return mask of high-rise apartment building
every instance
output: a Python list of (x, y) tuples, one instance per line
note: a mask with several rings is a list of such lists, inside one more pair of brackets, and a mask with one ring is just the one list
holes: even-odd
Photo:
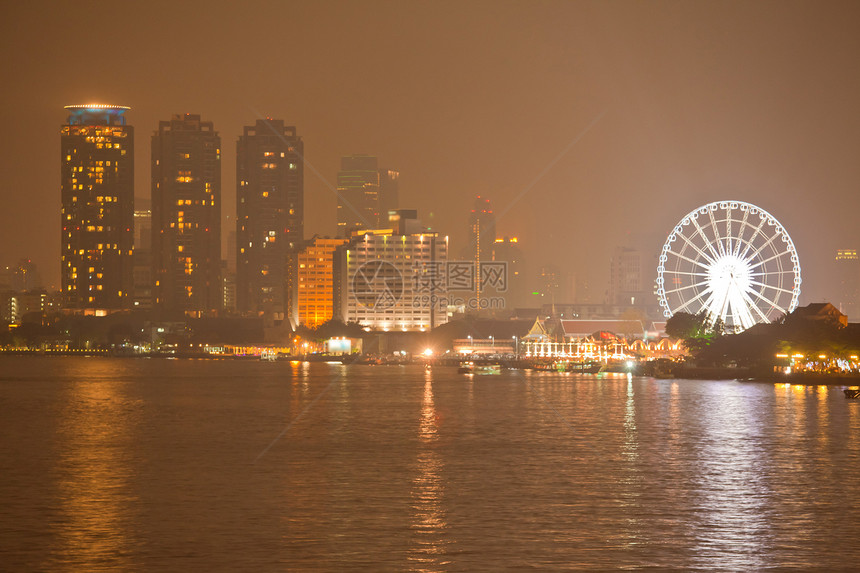
[(221, 140), (211, 121), (202, 121), (199, 114), (173, 115), (171, 120), (159, 122), (158, 130), (152, 135), (152, 239), (151, 243), (154, 286), (154, 306), (166, 316), (200, 316), (217, 311), (221, 306), (220, 254), (221, 192)]
[(315, 238), (298, 254), (297, 289), (297, 323), (313, 328), (333, 318), (334, 306), (334, 253), (336, 249), (345, 243), (347, 239)]
[(860, 301), (860, 258), (856, 249), (839, 249), (837, 253), (835, 259), (838, 274), (839, 286), (838, 300), (836, 305), (842, 313), (846, 315), (850, 321), (860, 320), (860, 309), (858, 305)]
[(133, 127), (126, 124), (124, 113), (130, 108), (123, 106), (93, 104), (66, 106), (69, 111), (68, 123), (61, 128), (61, 199), (62, 203), (61, 240), (61, 283), (65, 309), (97, 314), (129, 308), (132, 301), (134, 221), (134, 159)]
[(255, 126), (246, 126), (237, 146), (237, 261), (236, 296), (237, 308), (240, 312), (262, 314), (275, 321), (281, 321), (295, 316), (295, 284), (296, 256), (303, 242), (303, 143), (294, 126), (286, 126), (283, 120), (266, 119), (257, 121)]

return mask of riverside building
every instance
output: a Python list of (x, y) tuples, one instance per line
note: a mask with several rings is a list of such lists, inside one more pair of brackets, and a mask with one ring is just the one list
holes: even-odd
[(448, 253), (448, 237), (441, 237), (434, 232), (407, 233), (405, 228), (410, 219), (401, 219), (398, 229), (371, 230), (355, 232), (349, 243), (339, 248), (335, 257), (336, 273), (336, 316), (345, 322), (356, 322), (371, 330), (394, 331), (426, 331), (447, 322), (447, 286), (445, 276)]
[(199, 316), (213, 313), (221, 308), (220, 254), (221, 250), (221, 140), (211, 121), (202, 121), (199, 114), (173, 115), (172, 120), (159, 122), (158, 130), (152, 135), (152, 235), (151, 246), (154, 283), (154, 304), (166, 317)]
[(336, 249), (346, 243), (346, 239), (315, 238), (298, 254), (297, 289), (298, 324), (313, 328), (333, 318), (334, 312), (334, 254)]
[(68, 121), (61, 129), (61, 285), (64, 307), (74, 312), (101, 315), (131, 307), (133, 283), (134, 203), (134, 162), (133, 127), (126, 124), (124, 113), (131, 108), (124, 106), (90, 104), (65, 106), (69, 113)]
[(296, 256), (303, 242), (303, 143), (294, 126), (286, 126), (283, 120), (266, 119), (257, 121), (254, 126), (246, 126), (237, 146), (237, 242), (236, 299), (237, 308), (240, 312), (261, 315), (271, 322), (279, 322), (296, 315), (295, 284)]

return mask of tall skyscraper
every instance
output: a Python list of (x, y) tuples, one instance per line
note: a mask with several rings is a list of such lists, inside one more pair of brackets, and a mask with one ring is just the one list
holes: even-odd
[(505, 301), (505, 306), (508, 311), (512, 311), (518, 307), (524, 307), (528, 305), (526, 286), (526, 273), (524, 256), (519, 244), (517, 237), (506, 237), (494, 239), (492, 261), (506, 263), (506, 282), (507, 290), (503, 294)]
[(154, 283), (151, 245), (152, 235), (152, 211), (139, 209), (134, 211), (135, 231), (134, 262), (133, 277), (133, 308), (151, 309), (152, 305), (152, 296)]
[(481, 293), (481, 261), (492, 261), (492, 254), (496, 236), (495, 217), (489, 199), (477, 196), (469, 217), (469, 228), (468, 243), (463, 257), (475, 262), (474, 266), (476, 275), (476, 294), (480, 299)]
[(352, 231), (359, 229), (372, 229), (379, 228), (380, 216), (380, 176), (377, 157), (362, 155), (352, 155), (341, 158), (341, 169), (338, 173), (337, 180), (338, 201), (337, 210), (337, 217), (338, 233), (345, 238)]
[(858, 305), (860, 301), (860, 258), (856, 249), (839, 249), (835, 258), (839, 283), (839, 299), (836, 305), (841, 312), (847, 316), (849, 320), (854, 321), (860, 319), (860, 309)]
[(201, 120), (200, 114), (173, 115), (172, 120), (159, 122), (158, 130), (152, 135), (152, 263), (154, 282), (154, 306), (166, 316), (199, 316), (217, 311), (221, 306), (220, 256), (221, 188), (221, 141), (211, 122)]
[(337, 183), (338, 195), (337, 216), (338, 232), (340, 236), (348, 237), (351, 232), (360, 229), (384, 229), (389, 221), (389, 212), (397, 209), (399, 201), (399, 171), (378, 167), (378, 160), (375, 156), (361, 155), (352, 155), (341, 158), (341, 169), (338, 173)]
[(294, 126), (285, 126), (283, 120), (266, 119), (257, 121), (255, 126), (246, 126), (237, 146), (237, 272), (236, 289), (237, 309), (241, 312), (263, 314), (277, 322), (295, 316), (295, 274), (296, 256), (303, 243), (303, 143)]
[(65, 106), (69, 112), (68, 123), (61, 128), (61, 199), (62, 203), (61, 238), (61, 283), (65, 308), (97, 314), (129, 308), (132, 300), (134, 223), (134, 162), (133, 127), (126, 124), (124, 114), (130, 107), (92, 104)]
[(385, 227), (389, 220), (389, 214), (399, 208), (399, 177), (400, 175), (398, 171), (385, 168), (378, 169), (379, 175), (379, 212), (377, 226), (379, 228)]

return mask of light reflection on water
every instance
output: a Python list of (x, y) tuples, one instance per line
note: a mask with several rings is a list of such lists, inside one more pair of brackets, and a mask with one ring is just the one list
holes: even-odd
[(58, 564), (64, 564), (66, 555), (73, 555), (75, 561), (109, 564), (123, 562), (118, 556), (129, 553), (128, 533), (140, 500), (129, 487), (131, 469), (128, 464), (133, 446), (132, 437), (140, 403), (126, 396), (127, 382), (113, 382), (123, 376), (122, 364), (114, 361), (91, 360), (81, 364), (74, 376), (60, 391), (62, 405), (58, 422), (56, 484), (58, 493), (57, 508), (61, 516), (56, 529), (59, 544), (54, 551)]
[(435, 451), (435, 444), (438, 440), (437, 415), (434, 404), (433, 392), (432, 371), (426, 370), (424, 376), (424, 387), (418, 436), (420, 443), (416, 466), (417, 471), (412, 483), (411, 496), (411, 504), (413, 515), (411, 545), (409, 559), (412, 564), (410, 569), (414, 571), (441, 571), (450, 561), (444, 557), (445, 534), (447, 525), (444, 506), (443, 475), (443, 462), (440, 455)]
[(420, 571), (648, 567), (675, 569), (839, 568), (860, 558), (860, 508), (851, 502), (860, 484), (860, 401), (846, 400), (839, 388), (509, 371), (497, 376), (462, 377), (452, 369), (325, 364), (5, 357), (0, 360), (0, 553), (9, 570), (291, 569)]

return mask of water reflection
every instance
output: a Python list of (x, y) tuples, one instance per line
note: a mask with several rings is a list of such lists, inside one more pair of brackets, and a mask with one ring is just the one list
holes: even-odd
[(702, 564), (711, 561), (716, 554), (722, 557), (723, 565), (731, 569), (759, 569), (766, 564), (761, 560), (773, 543), (767, 500), (772, 494), (768, 480), (769, 468), (767, 452), (763, 450), (758, 434), (767, 429), (768, 421), (757, 418), (754, 405), (743, 392), (740, 384), (721, 384), (707, 386), (718, 395), (709, 397), (709, 406), (700, 410), (702, 428), (698, 452), (695, 496), (697, 519), (695, 553)]
[(627, 388), (627, 393), (625, 405), (624, 424), (624, 457), (630, 462), (635, 462), (638, 456), (638, 443), (635, 412), (635, 398), (632, 377), (628, 373)]
[(138, 499), (129, 484), (135, 472), (132, 464), (136, 414), (139, 404), (126, 396), (127, 383), (118, 381), (122, 373), (120, 362), (112, 360), (85, 360), (73, 379), (66, 387), (65, 405), (61, 412), (58, 435), (58, 449), (62, 457), (57, 463), (59, 499), (65, 519), (56, 524), (62, 546), (58, 551), (67, 561), (70, 554), (89, 565), (100, 563), (107, 569), (128, 565), (121, 557), (127, 553), (131, 542), (130, 527), (136, 516), (130, 515)]
[[(0, 362), (0, 451), (7, 453), (0, 477), (0, 569), (7, 570), (372, 571), (472, 571), (649, 568), (657, 570), (843, 570), (857, 560), (860, 512), (852, 497), (860, 485), (860, 401), (845, 399), (840, 388), (778, 387), (769, 384), (518, 373), (470, 380), (445, 368), (375, 367), (228, 362), (59, 360)], [(259, 464), (247, 462), (304, 412)]]
[(435, 448), (438, 437), (438, 420), (434, 401), (432, 371), (426, 369), (418, 436), (421, 445), (417, 457), (417, 474), (413, 480), (410, 494), (412, 514), (411, 527), (413, 533), (408, 557), (412, 571), (439, 571), (450, 562), (444, 556), (447, 511), (443, 508), (444, 488), (443, 478), (441, 474), (444, 466), (440, 455)]

